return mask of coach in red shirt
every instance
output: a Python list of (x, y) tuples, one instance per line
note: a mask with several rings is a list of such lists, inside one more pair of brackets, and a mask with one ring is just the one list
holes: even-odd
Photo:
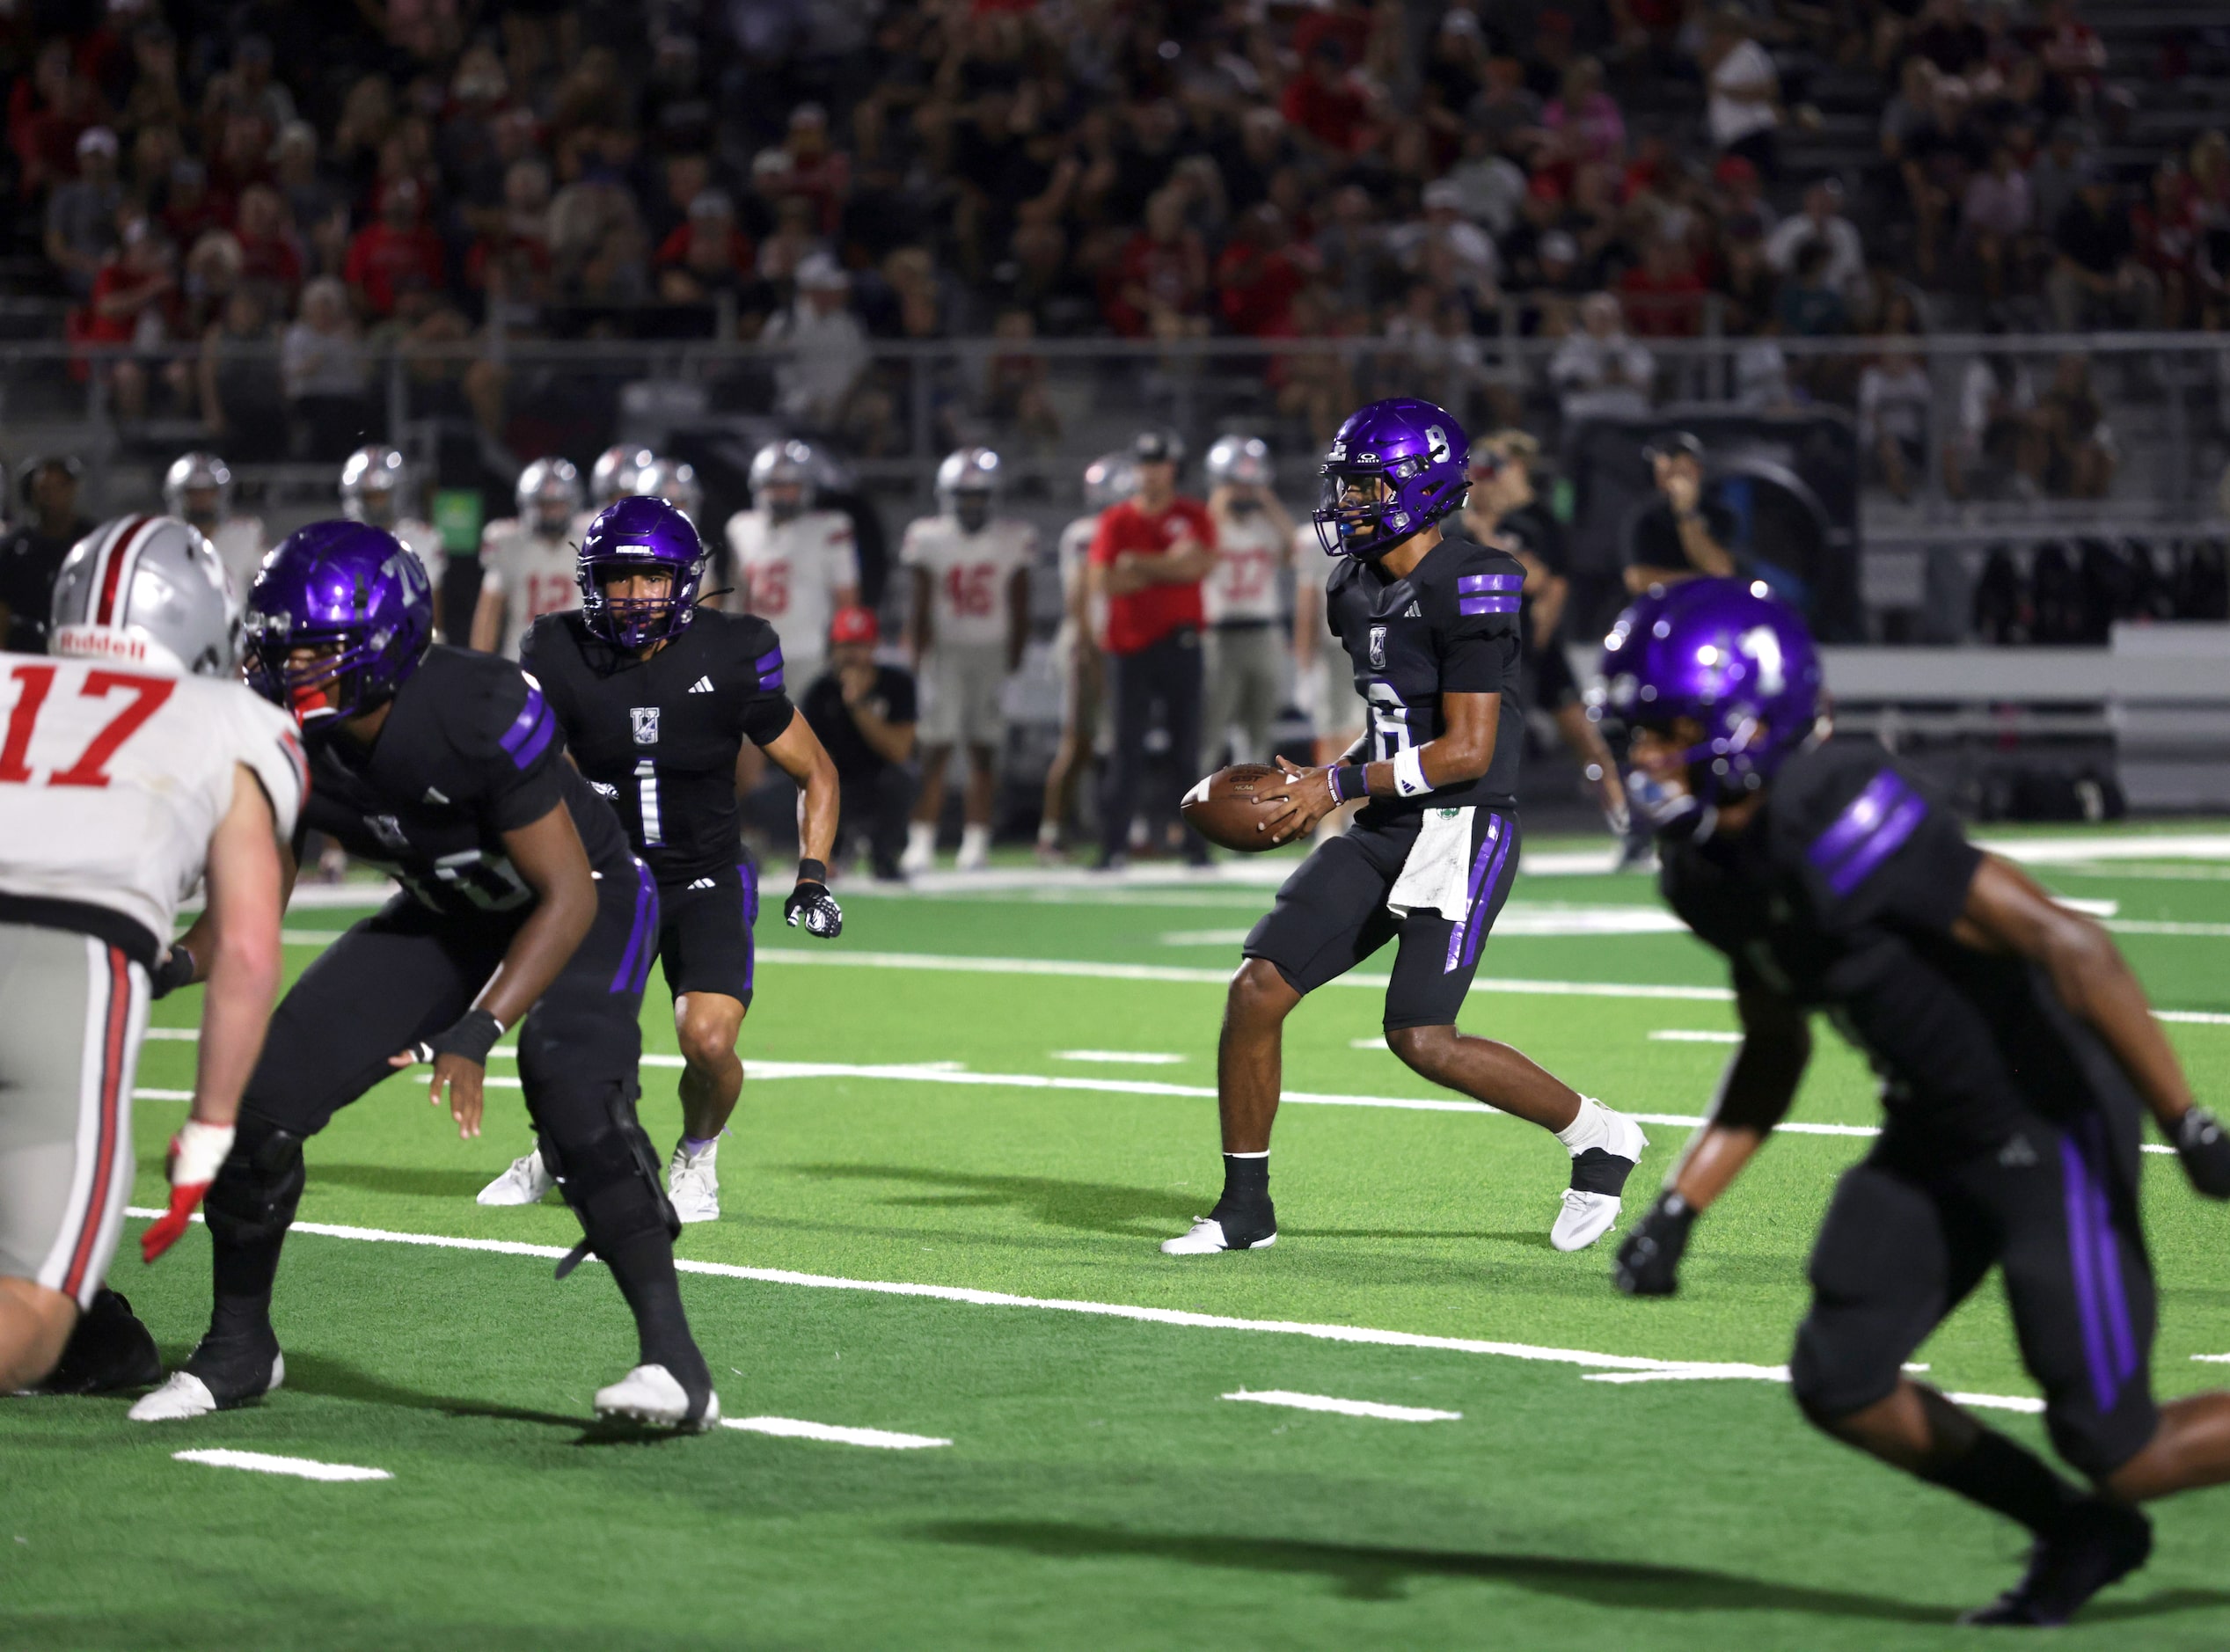
[[(1147, 741), (1158, 704), (1170, 742), (1171, 807), (1192, 782), (1198, 757), (1203, 680), (1200, 633), (1203, 620), (1200, 583), (1216, 563), (1216, 532), (1205, 506), (1174, 492), (1182, 445), (1173, 435), (1151, 430), (1137, 437), (1132, 452), (1137, 479), (1136, 493), (1103, 512), (1089, 555), (1092, 595), (1104, 600), (1108, 693), (1114, 717), (1114, 752), (1103, 800), (1101, 870), (1121, 866), (1127, 857), (1130, 831), (1144, 783)], [(1188, 832), (1183, 852), (1194, 864), (1206, 864), (1206, 846)]]

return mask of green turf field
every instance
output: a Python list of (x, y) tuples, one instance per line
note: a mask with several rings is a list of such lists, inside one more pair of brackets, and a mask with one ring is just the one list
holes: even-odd
[[(846, 934), (823, 947), (763, 918), (760, 991), (744, 1036), (756, 1071), (721, 1161), (726, 1219), (684, 1234), (684, 1290), (730, 1419), (777, 1418), (945, 1442), (899, 1450), (743, 1430), (645, 1444), (588, 1435), (589, 1394), (632, 1363), (626, 1314), (598, 1268), (555, 1283), (550, 1260), (578, 1234), (566, 1210), (482, 1210), (472, 1195), (529, 1140), (515, 1090), (493, 1090), (486, 1137), (464, 1145), (410, 1080), (377, 1090), (317, 1140), (276, 1301), (289, 1385), (260, 1407), (183, 1425), (129, 1425), (121, 1399), (0, 1404), (0, 1645), (11, 1648), (1306, 1647), (1919, 1648), (1970, 1643), (1949, 1620), (2013, 1580), (2018, 1532), (1811, 1434), (1774, 1379), (1802, 1303), (1802, 1259), (1835, 1173), (1865, 1148), (1853, 1134), (1785, 1133), (1699, 1230), (1678, 1300), (1637, 1304), (1608, 1288), (1608, 1247), (1563, 1257), (1546, 1242), (1568, 1161), (1550, 1137), (1483, 1110), (1369, 1104), (1445, 1100), (1377, 1046), (1378, 992), (1327, 988), (1290, 1024), (1284, 1112), (1274, 1163), (1282, 1237), (1266, 1254), (1173, 1261), (1154, 1247), (1214, 1202), (1220, 1178), (1210, 1088), (1221, 980), (1266, 890), (1195, 885), (897, 898), (848, 890)], [(1695, 942), (1649, 929), (1648, 880), (1524, 877), (1464, 1024), (1517, 1043), (1582, 1089), (1626, 1109), (1684, 1119), (1704, 1107), (1725, 1046), (1651, 1034), (1728, 1031), (1722, 973)], [(2042, 867), (2057, 892), (2106, 903), (2149, 987), (2204, 1095), (2230, 1084), (2230, 864), (2167, 854)], [(2159, 1507), (2156, 1560), (2054, 1644), (2216, 1648), (2230, 1641), (2230, 1490)], [(2154, 1371), (2168, 1395), (2230, 1375), (2193, 1356), (2230, 1354), (2229, 1210), (2201, 1204), (2159, 1157), (2146, 1162), (2163, 1319)], [(2033, 1393), (1987, 1290), (1918, 1356), (1942, 1387), (2017, 1406)], [(206, 1316), (208, 1244), (197, 1230), (156, 1268), (138, 1261), (132, 1223), (114, 1275), (175, 1359)], [(1828, 1126), (1875, 1122), (1863, 1066), (1827, 1036), (1795, 1118)], [(174, 1460), (175, 1451), (249, 1451), (385, 1471), (380, 1481), (318, 1482)], [(1223, 1398), (1281, 1391), (1461, 1414), (1429, 1422), (1337, 1414)], [(162, 1147), (181, 1104), (139, 1103), (140, 1205), (160, 1199)], [(663, 1149), (678, 1129), (671, 1066), (646, 1070), (645, 1121)], [(142, 1090), (190, 1085), (192, 1043), (150, 1042)], [(1659, 1122), (1636, 1187), (1654, 1188), (1686, 1129)], [(672, 1063), (667, 1001), (654, 984), (646, 1049)], [(523, 1252), (393, 1242), (405, 1235), (521, 1243)], [(161, 1026), (191, 1027), (198, 994), (157, 1006)], [(2000, 1407), (1990, 1421), (2041, 1442), (2035, 1416)], [(298, 910), (296, 932), (342, 926), (347, 912)]]

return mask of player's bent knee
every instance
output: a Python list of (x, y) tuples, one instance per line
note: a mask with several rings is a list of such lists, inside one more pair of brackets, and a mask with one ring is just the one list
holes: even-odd
[(1412, 1070), (1429, 1077), (1446, 1067), (1457, 1036), (1456, 1027), (1447, 1025), (1390, 1028), (1384, 1034), (1389, 1049)]
[(306, 1179), (301, 1137), (244, 1107), (239, 1116), (233, 1146), (205, 1198), (205, 1217), (214, 1238), (245, 1244), (267, 1242), (281, 1236), (293, 1219)]
[(662, 1188), (654, 1148), (634, 1117), (632, 1098), (621, 1088), (608, 1095), (583, 1127), (573, 1120), (555, 1129), (545, 1124), (539, 1127), (539, 1145), (568, 1205), (574, 1210), (592, 1248), (601, 1251), (608, 1245), (661, 1230), (670, 1238), (678, 1234), (681, 1224)]
[(1246, 959), (1233, 976), (1227, 992), (1227, 1013), (1233, 1021), (1255, 1024), (1281, 1022), (1302, 996), (1288, 983), (1277, 966), (1260, 957)]

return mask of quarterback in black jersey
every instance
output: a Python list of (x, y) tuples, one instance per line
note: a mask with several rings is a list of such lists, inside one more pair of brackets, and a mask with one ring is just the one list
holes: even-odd
[(1330, 767), (1306, 770), (1283, 761), (1291, 788), (1267, 827), (1281, 843), (1305, 834), (1342, 801), (1369, 798), (1348, 832), (1319, 846), (1282, 887), (1274, 907), (1253, 929), (1228, 995), (1217, 1073), (1226, 1181), (1216, 1208), (1162, 1248), (1173, 1255), (1263, 1247), (1276, 1239), (1267, 1155), (1282, 1082), (1282, 1023), (1303, 997), (1398, 940), (1383, 1021), (1388, 1047), (1422, 1077), (1555, 1132), (1573, 1158), (1572, 1176), (1550, 1236), (1559, 1250), (1582, 1249), (1608, 1231), (1646, 1139), (1634, 1122), (1572, 1090), (1510, 1046), (1459, 1034), (1454, 1022), (1517, 870), (1520, 837), (1513, 793), (1522, 743), (1517, 619), (1524, 572), (1510, 554), (1442, 532), (1465, 496), (1466, 438), (1451, 415), (1430, 403), (1399, 398), (1369, 405), (1343, 424), (1327, 456), (1318, 536), (1340, 559), (1326, 591), (1327, 623), (1349, 654), (1371, 723), (1357, 745)]
[[(801, 786), (801, 863), (785, 919), (823, 939), (839, 932), (842, 915), (826, 886), (826, 864), (838, 822), (838, 775), (818, 739), (786, 695), (781, 645), (766, 620), (700, 606), (696, 598), (706, 552), (686, 515), (661, 498), (629, 496), (605, 508), (585, 534), (578, 554), (583, 608), (540, 618), (522, 643), (521, 665), (540, 685), (582, 773), (613, 806), (657, 882), (662, 917), (654, 944), (670, 994), (684, 1068), (679, 1086), (684, 1123), (668, 1166), (669, 1195), (682, 1223), (718, 1219), (718, 1141), (739, 1100), (743, 1074), (736, 1042), (753, 993), (753, 925), (758, 905), (757, 868), (740, 853), (737, 795), (742, 754), (759, 749)], [(552, 1188), (539, 1149), (523, 1157), (479, 1195), (486, 1204), (531, 1203)]]
[(209, 1329), (183, 1369), (130, 1413), (143, 1422), (192, 1416), (245, 1403), (281, 1385), (285, 1368), (268, 1312), (281, 1246), (304, 1185), (303, 1142), (395, 1069), (432, 1063), (432, 1101), (446, 1100), (462, 1137), (479, 1134), (485, 1066), (497, 1038), (515, 1026), (523, 1098), (585, 1236), (560, 1276), (589, 1251), (604, 1261), (636, 1316), (640, 1351), (637, 1369), (596, 1394), (598, 1414), (700, 1429), (718, 1421), (718, 1401), (682, 1308), (670, 1245), (676, 1228), (635, 1112), (640, 1005), (658, 921), (656, 886), (604, 804), (565, 757), (565, 741), (545, 698), (510, 662), (433, 646), (431, 592), (417, 559), (383, 529), (330, 522), (299, 530), (264, 562), (248, 601), (252, 683), (303, 723), (311, 788), (296, 837), (319, 830), (396, 877), (403, 890), (323, 952), (281, 1000), (243, 1097), (236, 1142), (207, 1197), (216, 1302)]
[[(2193, 1095), (2135, 977), (2098, 925), (2051, 902), (2022, 872), (1977, 848), (1877, 745), (1823, 739), (1817, 654), (1793, 610), (1734, 580), (1700, 580), (1651, 595), (1622, 615), (1604, 651), (1607, 705), (1634, 727), (1629, 790), (1659, 830), (1666, 899), (1699, 936), (1729, 957), (1744, 1034), (1713, 1107), (1654, 1207), (1618, 1252), (1616, 1283), (1633, 1295), (1670, 1295), (1696, 1217), (1722, 1193), (1787, 1112), (1810, 1056), (1809, 1012), (1824, 1009), (1880, 1074), (1887, 1122), (1874, 1148), (1838, 1185), (1809, 1265), (1814, 1297), (1790, 1361), (1791, 1388), (1808, 1419), (1836, 1437), (2022, 1524), (2036, 1537), (2028, 1575), (1968, 1622), (2056, 1624), (2147, 1557), (2151, 1531), (2136, 1502), (2230, 1479), (2230, 1392), (2155, 1403), (2147, 1371), (2157, 1306), (2138, 1203), (2140, 1129), (2147, 1112), (2176, 1145), (2199, 1192), (2230, 1197), (2230, 1141)], [(2096, 1488), (2088, 1494), (1905, 1371), (1903, 1363), (1995, 1266), (2001, 1271), (2023, 1361), (2045, 1393), (2045, 1425), (2058, 1451)]]

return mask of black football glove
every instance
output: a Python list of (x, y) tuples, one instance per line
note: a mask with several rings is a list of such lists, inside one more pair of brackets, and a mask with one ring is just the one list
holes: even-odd
[(833, 939), (841, 933), (843, 917), (839, 904), (824, 883), (816, 881), (801, 880), (785, 902), (785, 923), (791, 927), (801, 926), (810, 934), (821, 939)]
[(173, 943), (150, 973), (150, 999), (159, 1000), (173, 991), (193, 983), (196, 970), (196, 963), (191, 953), (181, 944)]
[(2174, 1130), (2174, 1142), (2186, 1173), (2195, 1189), (2203, 1195), (2216, 1200), (2230, 1199), (2230, 1135), (2209, 1108), (2194, 1106), (2183, 1115)]
[(470, 1009), (453, 1024), (412, 1047), (418, 1062), (431, 1063), (442, 1055), (456, 1055), (485, 1067), (490, 1052), (503, 1030), (494, 1015), (482, 1008)]
[(1613, 1282), (1619, 1291), (1631, 1296), (1664, 1297), (1677, 1293), (1678, 1268), (1698, 1212), (1677, 1192), (1667, 1189), (1619, 1247), (1614, 1261)]

